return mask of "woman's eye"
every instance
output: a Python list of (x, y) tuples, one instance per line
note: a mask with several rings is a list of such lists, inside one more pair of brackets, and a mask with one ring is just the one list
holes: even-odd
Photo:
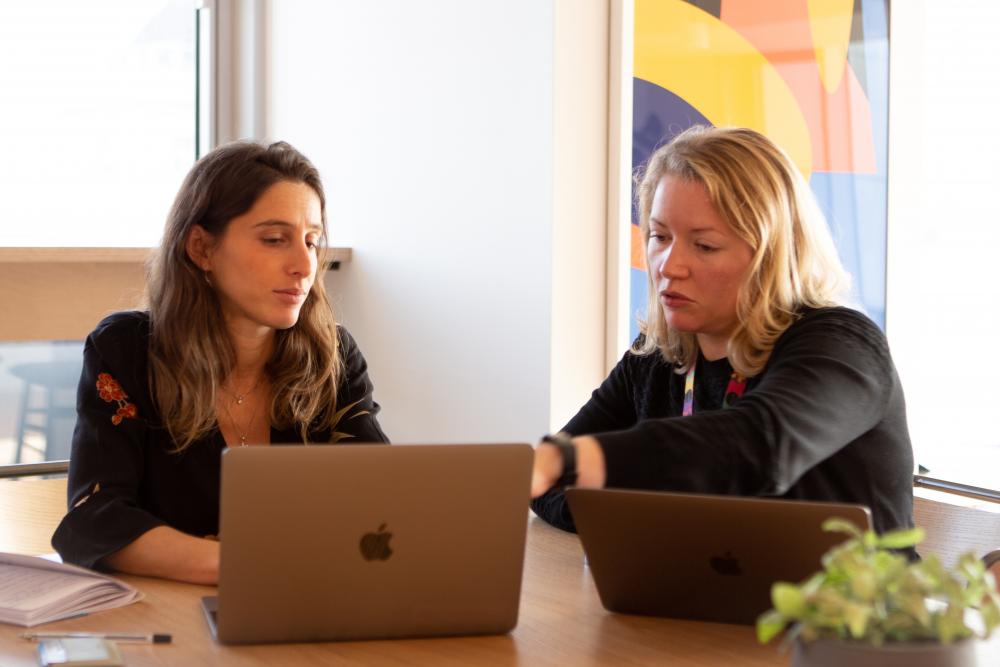
[(261, 240), (267, 245), (278, 245), (283, 242), (284, 239), (281, 237), (265, 237)]
[(703, 252), (713, 252), (718, 249), (716, 247), (701, 243), (695, 245), (697, 249)]

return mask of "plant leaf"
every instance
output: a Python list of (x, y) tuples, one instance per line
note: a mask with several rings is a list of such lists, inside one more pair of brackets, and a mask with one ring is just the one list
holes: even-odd
[(780, 613), (773, 609), (771, 609), (759, 616), (756, 622), (756, 631), (758, 642), (764, 644), (769, 642), (785, 628), (786, 620)]
[(864, 636), (865, 632), (871, 612), (871, 608), (864, 605), (856, 604), (850, 604), (845, 609), (845, 618), (850, 633), (853, 638), (858, 639)]
[(877, 546), (881, 548), (892, 549), (902, 549), (912, 547), (916, 545), (924, 539), (925, 533), (924, 528), (916, 527), (917, 528), (896, 530), (888, 532), (879, 537), (877, 541)]
[(839, 517), (831, 517), (823, 522), (822, 529), (827, 532), (839, 532), (847, 534), (857, 539), (862, 539), (862, 532), (853, 522)]
[(932, 628), (922, 626), (912, 615), (901, 610), (897, 610), (889, 613), (881, 623), (888, 638), (895, 641), (901, 641), (918, 638), (924, 636), (933, 636)]
[(805, 599), (804, 596), (797, 586), (786, 582), (776, 582), (771, 589), (771, 596), (774, 607), (780, 614), (787, 618), (796, 619), (801, 618), (806, 609)]
[(899, 608), (905, 612), (923, 627), (931, 627), (931, 616), (925, 601), (924, 595), (917, 591), (911, 593), (900, 595), (898, 602)]
[(921, 528), (890, 531), (880, 536), (872, 531), (863, 531), (844, 519), (832, 518), (822, 524), (825, 531), (846, 533), (849, 537), (822, 556), (822, 569), (798, 586), (783, 581), (772, 586), (771, 595), (774, 608), (758, 619), (758, 638), (763, 641), (772, 639), (786, 622), (797, 621), (785, 635), (785, 643), (792, 635), (804, 640), (815, 637), (858, 641), (873, 645), (899, 641), (930, 641), (947, 643), (976, 634), (965, 622), (967, 608), (978, 608), (983, 637), (1000, 627), (1000, 593), (994, 586), (994, 578), (973, 555), (963, 556), (954, 569), (945, 568), (937, 558), (929, 556), (923, 561), (911, 563), (901, 550), (919, 544), (925, 534)]
[(964, 623), (963, 610), (960, 606), (950, 605), (939, 617), (938, 634), (943, 644), (948, 644), (957, 639), (970, 635), (971, 632)]
[(967, 580), (972, 581), (981, 580), (986, 572), (984, 562), (972, 552), (965, 552), (960, 557), (956, 566), (956, 570), (964, 576)]
[(871, 552), (879, 546), (879, 536), (873, 531), (866, 531), (861, 539), (867, 552)]
[(870, 567), (857, 570), (850, 582), (851, 591), (855, 597), (868, 603), (874, 599), (877, 589), (877, 577), (875, 569)]
[(798, 587), (804, 596), (808, 597), (814, 594), (826, 583), (827, 577), (823, 570), (815, 573), (807, 580)]

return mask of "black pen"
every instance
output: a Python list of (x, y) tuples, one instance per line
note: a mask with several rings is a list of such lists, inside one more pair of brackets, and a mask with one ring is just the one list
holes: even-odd
[(45, 639), (80, 638), (97, 638), (115, 641), (132, 642), (141, 642), (158, 644), (171, 642), (173, 637), (169, 634), (116, 633), (90, 632), (29, 632), (20, 634), (22, 638), (34, 641)]

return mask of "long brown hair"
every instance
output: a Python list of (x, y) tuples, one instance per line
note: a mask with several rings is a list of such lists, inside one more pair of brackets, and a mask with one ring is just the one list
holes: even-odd
[[(851, 277), (844, 271), (825, 220), (807, 184), (785, 152), (759, 132), (745, 128), (721, 128), (693, 126), (653, 153), (643, 171), (637, 175), (637, 203), (642, 237), (649, 243), (651, 207), (656, 188), (666, 174), (703, 184), (714, 207), (739, 237), (750, 245), (754, 255), (738, 296), (737, 311), (738, 325), (729, 342), (727, 355), (735, 370), (751, 378), (761, 372), (778, 337), (798, 318), (801, 307), (824, 307), (844, 304)], [(653, 278), (656, 268), (649, 265), (647, 275), (649, 291), (647, 317), (639, 326), (646, 339), (634, 352), (645, 355), (659, 349), (664, 359), (678, 366), (678, 372), (684, 372), (697, 361), (698, 347), (695, 334), (676, 331), (667, 325)]]
[[(283, 180), (307, 184), (319, 197), (323, 227), (321, 248), (325, 246), (326, 228), (325, 194), (317, 170), (305, 156), (283, 141), (268, 145), (242, 140), (225, 145), (202, 157), (187, 175), (170, 211), (160, 246), (148, 264), (146, 300), (151, 320), (149, 384), (164, 425), (180, 453), (216, 427), (215, 391), (235, 366), (235, 351), (225, 326), (219, 299), (200, 268), (189, 258), (185, 244), (192, 227), (197, 224), (219, 239), (232, 219), (248, 211), (267, 188)], [(277, 331), (273, 354), (264, 367), (273, 389), (269, 414), (272, 425), (281, 429), (296, 427), (305, 441), (309, 433), (335, 425), (337, 390), (342, 371), (336, 323), (323, 285), (324, 264), (321, 250), (317, 276), (302, 307), (297, 323), (288, 329)]]

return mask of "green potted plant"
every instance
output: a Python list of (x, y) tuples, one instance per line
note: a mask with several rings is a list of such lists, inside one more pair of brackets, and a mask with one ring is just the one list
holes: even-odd
[(792, 623), (786, 641), (793, 643), (792, 667), (874, 667), (975, 666), (975, 638), (987, 638), (1000, 624), (1000, 598), (993, 575), (987, 571), (982, 561), (971, 553), (963, 555), (949, 572), (933, 554), (915, 563), (896, 550), (912, 548), (924, 538), (922, 528), (895, 531), (879, 536), (871, 531), (863, 532), (848, 521), (834, 518), (824, 522), (823, 530), (846, 533), (850, 539), (826, 552), (822, 560), (823, 569), (801, 584), (775, 583), (771, 590), (774, 608), (759, 616), (756, 627), (759, 641), (767, 643)]

